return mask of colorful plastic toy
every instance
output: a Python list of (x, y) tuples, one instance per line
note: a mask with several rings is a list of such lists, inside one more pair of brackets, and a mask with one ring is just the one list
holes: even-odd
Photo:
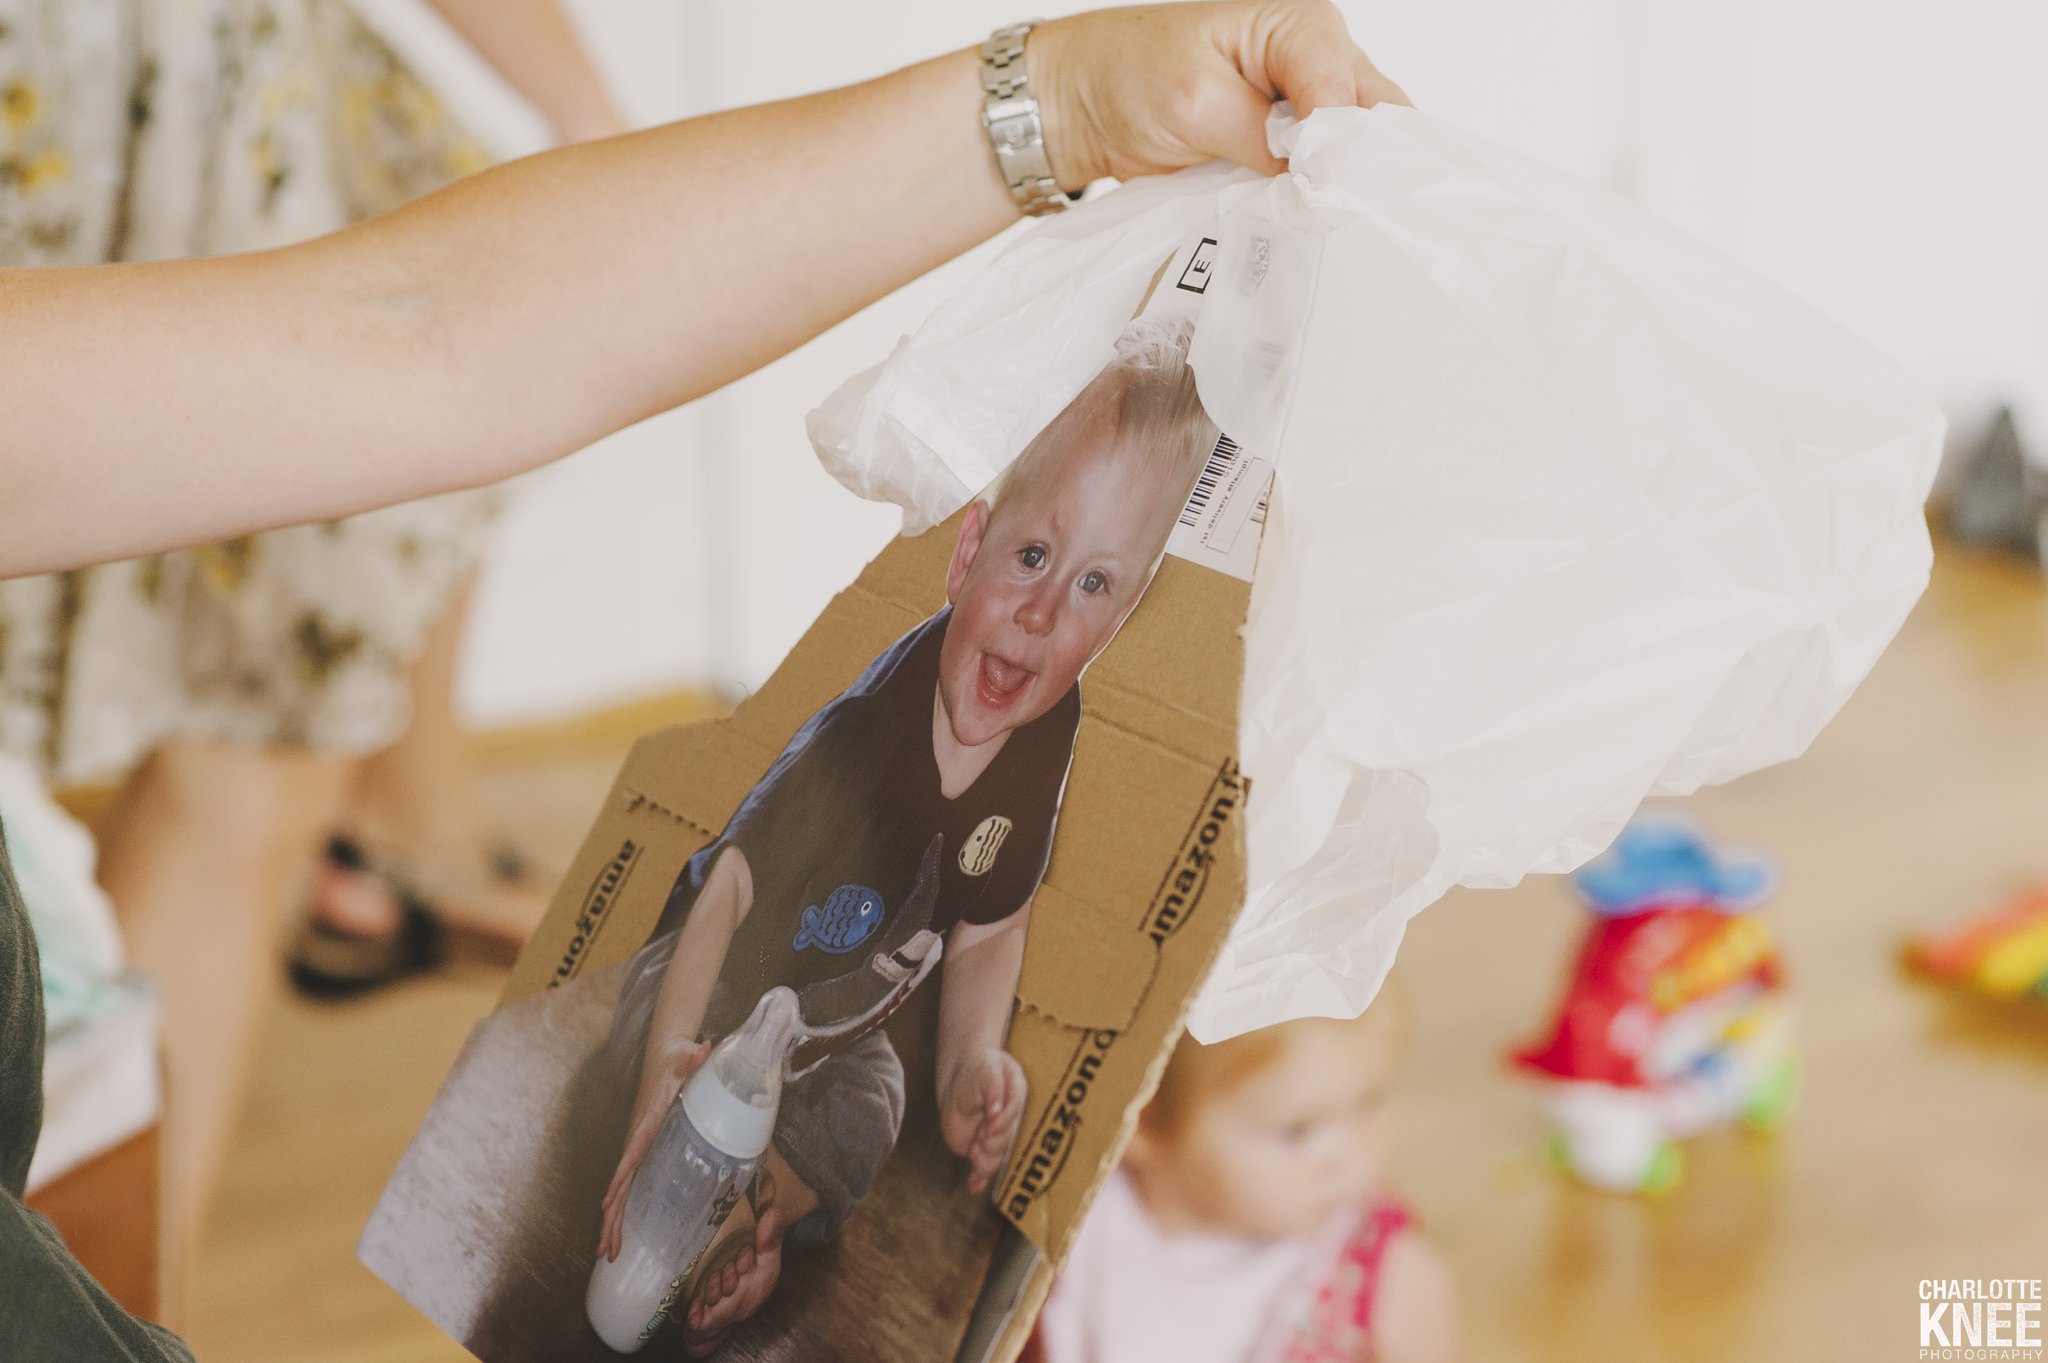
[(1625, 829), (1611, 849), (1573, 875), (1574, 886), (1595, 915), (1547, 1037), (1512, 1054), (1514, 1062), (1543, 1080), (1554, 1128), (1549, 1151), (1554, 1163), (1597, 1187), (1657, 1194), (1674, 1187), (1683, 1167), (1678, 1141), (1738, 1121), (1754, 1129), (1774, 1128), (1787, 1112), (1797, 1080), (1781, 967), (1771, 931), (1753, 909), (1770, 891), (1774, 878), (1765, 861), (1717, 853), (1694, 828), (1674, 821), (1640, 821)]
[(1910, 942), (1905, 953), (1908, 966), (1924, 976), (2002, 1000), (2030, 999), (2048, 1004), (2048, 887), (2036, 887), (1996, 909), (1978, 914), (1946, 929)]

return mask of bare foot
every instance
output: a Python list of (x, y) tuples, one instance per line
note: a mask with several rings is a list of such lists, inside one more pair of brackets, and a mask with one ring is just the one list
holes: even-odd
[(309, 893), (313, 915), (324, 925), (347, 935), (369, 938), (388, 937), (398, 932), (402, 918), (398, 897), (387, 882), (371, 871), (348, 869), (322, 857)]
[(727, 1330), (755, 1314), (767, 1300), (779, 1280), (785, 1224), (781, 1211), (770, 1205), (756, 1225), (753, 1243), (699, 1286), (686, 1321), (688, 1329), (686, 1352), (693, 1357), (707, 1357), (722, 1345)]
[(345, 935), (374, 939), (393, 937), (401, 928), (401, 886), (431, 908), (446, 926), (468, 938), (488, 956), (514, 956), (544, 915), (549, 897), (538, 878), (530, 876), (510, 881), (499, 879), (481, 865), (469, 873), (439, 873), (422, 867), (417, 873), (410, 862), (395, 866), (391, 874), (371, 867), (354, 868), (322, 858), (310, 889), (310, 911), (319, 924)]

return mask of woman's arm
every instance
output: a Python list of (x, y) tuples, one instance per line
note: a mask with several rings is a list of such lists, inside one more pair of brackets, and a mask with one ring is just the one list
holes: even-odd
[(537, 155), (466, 179), (392, 213), (307, 244), (250, 256), (0, 274), (0, 576), (94, 561), (351, 512), (517, 473), (746, 374), (1013, 217), (972, 115), (980, 97), (972, 58), (961, 53), (863, 85)]
[[(240, 257), (70, 269), (0, 271), (0, 576), (57, 568), (339, 515), (519, 473), (748, 373), (1010, 223), (1015, 215), (979, 122), (978, 58), (960, 51), (861, 85), (547, 153), (476, 175), (385, 216), (301, 246)], [(1099, 12), (1041, 25), (1028, 50), (1060, 183), (1167, 170), (1221, 154), (1268, 167), (1261, 121), (1274, 94), (1306, 106), (1399, 97), (1364, 61), (1326, 0), (1240, 0)]]
[(574, 27), (555, 0), (430, 0), (431, 5), (505, 80), (537, 108), (563, 143), (616, 134), (624, 125)]

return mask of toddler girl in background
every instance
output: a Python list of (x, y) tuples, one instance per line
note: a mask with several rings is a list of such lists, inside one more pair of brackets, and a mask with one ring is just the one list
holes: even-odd
[(1452, 1288), (1447, 1269), (1385, 1181), (1386, 1143), (1382, 1102), (1399, 1060), (1404, 1032), (1398, 999), (1384, 994), (1357, 1020), (1296, 1020), (1205, 1047), (1183, 1036), (1121, 1165), (1100, 1191), (1043, 1312), (1028, 1359), (1065, 1363), (1445, 1363), (1456, 1357)]

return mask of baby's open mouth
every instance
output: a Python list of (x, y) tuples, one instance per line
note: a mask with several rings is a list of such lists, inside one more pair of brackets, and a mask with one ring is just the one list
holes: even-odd
[(995, 656), (983, 653), (977, 680), (983, 701), (994, 706), (1002, 706), (1014, 699), (1035, 675), (1032, 671)]

